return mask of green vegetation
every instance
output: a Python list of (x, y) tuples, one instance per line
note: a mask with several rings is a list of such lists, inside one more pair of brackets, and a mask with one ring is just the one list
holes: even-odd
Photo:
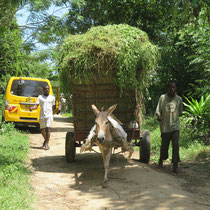
[(207, 5), (202, 8), (197, 18), (191, 18), (191, 21), (184, 26), (179, 32), (178, 42), (176, 44), (177, 48), (183, 51), (189, 64), (185, 73), (189, 72), (188, 74), (194, 76), (190, 80), (186, 78), (189, 88), (187, 92), (189, 93), (188, 96), (197, 97), (201, 95), (209, 94), (210, 90), (210, 82), (209, 84), (210, 76), (210, 53), (209, 24), (209, 20), (208, 16), (209, 12), (208, 6)]
[(23, 6), (30, 1), (17, 1), (9, 0), (7, 1), (1, 1), (0, 4), (0, 94), (5, 92), (6, 86), (8, 81), (11, 76), (26, 76), (46, 78), (50, 79), (52, 75), (50, 73), (55, 70), (48, 64), (50, 63), (45, 61), (53, 55), (50, 52), (50, 49), (47, 53), (45, 50), (36, 52), (34, 52), (35, 44), (31, 42), (30, 43), (31, 39), (29, 39), (25, 42), (23, 37), (24, 33), (21, 27), (18, 26), (16, 16), (16, 12)]
[(27, 167), (27, 158), (29, 147), (29, 139), (27, 135), (19, 132), (14, 127), (13, 123), (6, 124), (2, 123), (0, 130), (0, 209), (32, 209), (31, 204), (33, 196), (32, 195), (32, 190), (29, 181), (29, 177), (30, 171)]
[(70, 118), (74, 117), (73, 116), (73, 115), (72, 111), (68, 112), (67, 112), (63, 114), (62, 115), (62, 116)]
[[(202, 160), (206, 160), (204, 159), (210, 158), (210, 146), (206, 146), (202, 140), (197, 140), (199, 139), (194, 136), (194, 138), (192, 137), (190, 132), (186, 128), (185, 121), (187, 120), (183, 117), (181, 118), (180, 139), (179, 143), (180, 145), (180, 157), (182, 161), (195, 160), (193, 161)], [(143, 130), (146, 129), (150, 131), (151, 139), (151, 160), (157, 163), (159, 159), (160, 152), (161, 138), (160, 134), (159, 123), (156, 118), (156, 116), (146, 116), (144, 120), (144, 122), (141, 129)], [(169, 153), (169, 157), (168, 161), (171, 161), (172, 155), (172, 147), (170, 143)]]
[(210, 144), (210, 137), (209, 139), (210, 133), (210, 129), (209, 131), (210, 125), (210, 121), (209, 117), (210, 109), (210, 95), (208, 95), (204, 96), (206, 97), (202, 96), (199, 102), (191, 97), (191, 99), (185, 98), (187, 102), (188, 103), (184, 103), (186, 110), (184, 111), (185, 119), (185, 126), (186, 128), (191, 134), (195, 138), (201, 139), (206, 145)]
[[(71, 85), (70, 76), (68, 75), (72, 75), (74, 79), (80, 81), (85, 79), (88, 80), (92, 80), (96, 76), (98, 72), (102, 73), (107, 77), (111, 77), (115, 78), (117, 84), (122, 90), (126, 88), (133, 89), (149, 83), (149, 79), (154, 72), (157, 61), (157, 47), (150, 42), (146, 33), (139, 29), (125, 24), (120, 24), (118, 25), (112, 25), (93, 27), (86, 33), (79, 35), (72, 35), (65, 39), (60, 51), (59, 66), (62, 84), (65, 84), (64, 89), (68, 90)], [(147, 80), (144, 82), (145, 76)]]

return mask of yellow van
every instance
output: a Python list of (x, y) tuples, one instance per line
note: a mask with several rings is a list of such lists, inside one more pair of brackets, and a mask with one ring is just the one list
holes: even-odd
[(34, 105), (36, 102), (38, 95), (43, 94), (43, 89), (47, 84), (50, 88), (50, 92), (49, 94), (53, 95), (51, 84), (49, 80), (47, 79), (34, 78), (24, 77), (11, 77), (7, 85), (4, 106), (4, 108), (2, 116), (2, 121), (27, 124), (39, 126), (40, 105), (36, 111), (35, 109), (32, 113), (29, 109), (29, 107)]

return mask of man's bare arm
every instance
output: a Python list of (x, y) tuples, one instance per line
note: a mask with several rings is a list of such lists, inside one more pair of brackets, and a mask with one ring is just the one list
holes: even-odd
[(38, 108), (39, 104), (36, 104), (28, 109), (31, 111), (34, 110)]
[(159, 122), (160, 122), (162, 118), (160, 113), (156, 113), (157, 119)]

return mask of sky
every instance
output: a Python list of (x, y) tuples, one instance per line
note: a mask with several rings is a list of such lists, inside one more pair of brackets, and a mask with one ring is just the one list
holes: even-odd
[[(17, 22), (19, 26), (23, 26), (30, 23), (28, 20), (30, 13), (29, 11), (28, 13), (28, 6), (26, 5), (25, 7), (20, 10), (16, 13)], [(51, 6), (47, 12), (49, 13), (47, 14), (53, 14), (59, 17), (62, 17), (66, 12), (67, 14), (68, 10), (66, 7), (63, 7)], [(37, 49), (42, 50), (49, 48), (49, 46), (46, 46), (42, 44), (38, 43), (36, 45)], [(23, 38), (23, 40), (27, 39), (28, 36), (30, 36), (30, 30), (28, 30), (26, 34)]]
[[(16, 13), (17, 21), (19, 25), (25, 25), (27, 23), (27, 19), (30, 13), (26, 10), (29, 10), (27, 9), (28, 7), (26, 6), (20, 10)], [(68, 12), (68, 9), (65, 7), (63, 7), (51, 6), (48, 11), (48, 14), (53, 14), (53, 12), (55, 16), (56, 15), (60, 17), (64, 14)]]
[[(28, 20), (30, 13), (29, 11), (28, 13), (28, 6), (26, 5), (25, 7), (20, 10), (16, 13), (17, 22), (19, 26), (23, 26), (30, 23)], [(65, 7), (61, 7), (51, 6), (47, 12), (49, 13), (47, 14), (53, 14), (59, 16), (57, 17), (62, 17), (64, 14), (68, 12), (68, 9)], [(35, 52), (36, 52), (49, 49), (52, 46), (48, 46), (37, 42), (35, 45), (36, 47)], [(24, 40), (26, 40), (30, 35), (30, 30), (26, 30), (28, 31), (24, 32), (26, 34), (21, 38)], [(46, 60), (44, 61), (50, 65), (50, 66), (54, 66), (56, 64), (51, 60)], [(55, 71), (54, 74), (57, 74), (57, 71)]]

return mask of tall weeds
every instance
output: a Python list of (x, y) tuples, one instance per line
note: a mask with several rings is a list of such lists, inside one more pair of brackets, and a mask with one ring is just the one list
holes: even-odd
[(3, 123), (0, 129), (0, 209), (31, 209), (32, 195), (31, 187), (29, 181), (29, 177), (30, 171), (27, 166), (27, 157), (29, 146), (29, 140), (28, 136), (20, 132), (15, 129), (12, 123), (7, 124)]

